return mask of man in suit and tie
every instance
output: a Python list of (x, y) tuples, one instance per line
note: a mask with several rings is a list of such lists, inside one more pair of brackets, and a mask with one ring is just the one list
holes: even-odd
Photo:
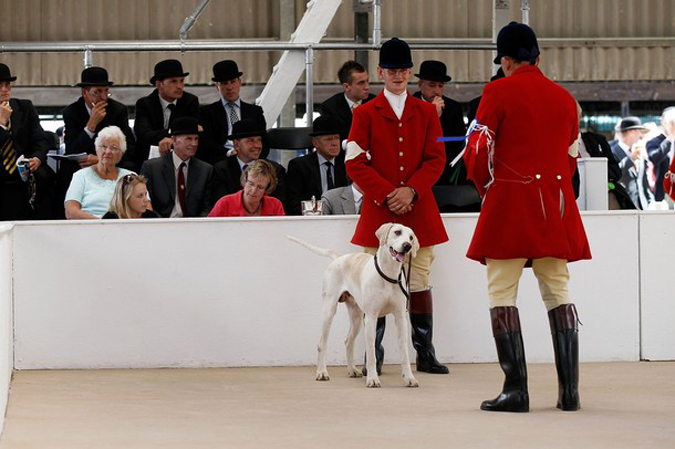
[(199, 102), (196, 96), (184, 91), (185, 77), (190, 74), (183, 71), (182, 64), (177, 60), (165, 60), (155, 64), (154, 73), (149, 83), (155, 86), (155, 90), (149, 95), (138, 100), (136, 104), (136, 115), (134, 129), (137, 139), (134, 159), (137, 166), (142, 166), (149, 156), (150, 146), (158, 146), (160, 155), (166, 155), (170, 152), (172, 140), (169, 135), (168, 130), (173, 121), (180, 117), (192, 117), (197, 120), (199, 119)]
[(58, 172), (57, 181), (59, 196), (59, 204), (63, 204), (63, 199), (75, 171), (96, 164), (98, 160), (95, 149), (94, 142), (97, 135), (103, 128), (114, 125), (121, 129), (126, 138), (127, 148), (122, 159), (118, 165), (129, 170), (137, 171), (140, 166), (136, 166), (133, 159), (135, 143), (135, 137), (128, 123), (128, 113), (125, 105), (109, 97), (110, 93), (110, 88), (114, 83), (110, 81), (107, 70), (101, 67), (88, 67), (81, 74), (81, 82), (77, 84), (81, 89), (81, 97), (62, 111), (66, 129), (65, 136), (65, 154), (77, 154), (86, 153), (87, 157), (77, 162), (73, 161), (61, 161)]
[[(226, 137), (234, 142), (234, 154), (227, 157), (214, 165), (213, 186), (215, 200), (224, 196), (237, 192), (242, 189), (241, 176), (244, 169), (252, 162), (261, 158), (263, 146), (263, 138), (266, 134), (266, 130), (260, 127), (260, 123), (252, 119), (242, 119), (234, 124), (232, 134)], [(277, 178), (277, 187), (270, 195), (285, 203), (285, 181), (286, 171), (283, 166), (273, 161), (267, 160), (275, 170)]]
[(287, 186), (287, 203), (285, 207), (287, 215), (301, 215), (301, 201), (310, 200), (313, 196), (318, 202), (324, 192), (337, 187), (347, 186), (347, 182), (344, 153), (341, 149), (338, 123), (332, 116), (322, 115), (315, 120), (313, 126), (312, 141), (316, 151), (306, 155), (292, 159), (289, 163), (286, 180)]
[(337, 120), (339, 128), (339, 134), (343, 149), (345, 148), (352, 122), (353, 109), (375, 98), (375, 95), (369, 93), (369, 75), (365, 68), (356, 61), (351, 60), (344, 63), (337, 73), (343, 91), (329, 98), (320, 105), (320, 115), (330, 115)]
[[(665, 175), (673, 159), (673, 139), (675, 139), (675, 107), (668, 107), (663, 112), (661, 118), (661, 124), (663, 133), (647, 142), (646, 146), (649, 159), (654, 166), (655, 177), (654, 200), (658, 202), (665, 200), (671, 200), (665, 195), (663, 183)], [(670, 203), (669, 208), (673, 208), (672, 203)]]
[[(461, 105), (456, 101), (444, 95), (444, 87), (452, 78), (447, 75), (447, 67), (442, 61), (427, 60), (422, 62), (419, 73), (414, 75), (419, 78), (418, 83), (419, 91), (414, 96), (434, 105), (442, 127), (444, 136), (463, 136), (466, 131)], [(473, 184), (466, 180), (466, 169), (461, 161), (453, 167), (449, 165), (464, 148), (464, 142), (445, 142), (446, 162), (444, 172), (435, 185), (442, 185)]]
[(197, 150), (199, 142), (199, 127), (197, 119), (190, 117), (182, 117), (173, 121), (169, 132), (173, 147), (173, 151), (163, 156), (146, 161), (143, 165), (141, 172), (147, 179), (147, 188), (154, 209), (161, 217), (168, 218), (195, 217), (207, 216), (213, 205), (212, 184), (212, 176), (213, 170), (210, 165), (193, 157)]
[[(47, 136), (41, 126), (37, 112), (31, 101), (11, 98), (11, 83), (18, 78), (12, 75), (8, 66), (0, 62), (0, 220), (18, 220), (51, 218), (54, 173), (46, 163), (48, 144)], [(25, 182), (21, 177), (17, 161), (22, 155), (28, 162), (27, 170), (34, 176), (34, 183), (28, 178)], [(32, 208), (30, 201), (33, 197)]]
[(354, 182), (349, 185), (332, 189), (324, 193), (322, 197), (323, 206), (322, 211), (322, 215), (352, 215), (360, 213), (363, 197), (363, 192)]
[(618, 133), (618, 139), (610, 143), (612, 153), (618, 163), (622, 173), (619, 183), (626, 189), (632, 201), (639, 209), (646, 210), (653, 199), (653, 195), (649, 187), (647, 176), (647, 160), (642, 153), (644, 146), (641, 140), (646, 127), (642, 125), (639, 117), (632, 116), (622, 118), (615, 128)]
[[(214, 164), (226, 158), (230, 150), (234, 149), (234, 143), (228, 136), (233, 133), (233, 125), (240, 120), (247, 119), (255, 121), (258, 125), (258, 129), (267, 130), (266, 121), (261, 107), (241, 101), (240, 90), (242, 84), (241, 77), (243, 72), (239, 71), (236, 61), (225, 60), (217, 63), (213, 66), (213, 80), (221, 97), (218, 101), (200, 108), (200, 121), (204, 129), (204, 134), (197, 157), (209, 163)], [(264, 137), (262, 158), (266, 158), (269, 150)]]

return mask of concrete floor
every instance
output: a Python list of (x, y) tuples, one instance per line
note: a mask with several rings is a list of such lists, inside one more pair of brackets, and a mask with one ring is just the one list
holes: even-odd
[(531, 412), (527, 414), (487, 413), (477, 409), (482, 400), (497, 395), (502, 379), (498, 365), (450, 365), (450, 376), (439, 376), (417, 373), (421, 388), (403, 388), (398, 366), (386, 365), (380, 389), (365, 389), (364, 379), (349, 379), (343, 367), (330, 367), (331, 382), (315, 382), (312, 367), (274, 368), (65, 371), (28, 371), (15, 373), (11, 387), (7, 417), (0, 445), (4, 449), (35, 448), (321, 448), (452, 448), (675, 448), (675, 363), (642, 363), (583, 364), (581, 368), (582, 411), (564, 413), (554, 408), (557, 391), (554, 366), (547, 364), (529, 365)]

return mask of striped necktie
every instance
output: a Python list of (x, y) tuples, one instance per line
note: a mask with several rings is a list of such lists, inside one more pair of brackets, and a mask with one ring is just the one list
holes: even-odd
[(229, 113), (230, 125), (232, 126), (239, 121), (239, 118), (237, 114), (236, 108), (236, 104), (231, 102), (227, 104), (229, 105)]
[(9, 136), (3, 146), (1, 151), (2, 155), (2, 162), (3, 166), (7, 172), (11, 175), (16, 171), (16, 162), (18, 155), (14, 145), (13, 139), (11, 135), (11, 121), (8, 121), (7, 125), (7, 129)]

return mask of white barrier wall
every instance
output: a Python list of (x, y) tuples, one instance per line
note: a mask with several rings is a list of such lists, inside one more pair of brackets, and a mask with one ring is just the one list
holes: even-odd
[(673, 212), (651, 212), (640, 215), (641, 249), (641, 296), (642, 328), (642, 358), (649, 360), (675, 360), (675, 292), (672, 281), (675, 256), (675, 222)]
[[(120, 367), (294, 365), (314, 365), (319, 334), (321, 275), (330, 261), (284, 238), (289, 233), (315, 244), (345, 252), (360, 250), (348, 243), (357, 219), (350, 217), (309, 217), (303, 218), (157, 220), (80, 222), (17, 223), (14, 229), (14, 269), (15, 365), (16, 369)], [(587, 212), (583, 216), (595, 259), (571, 264), (571, 294), (577, 303), (584, 326), (581, 330), (581, 355), (582, 361), (639, 360), (639, 288), (638, 213), (634, 212)], [(485, 267), (464, 257), (478, 214), (443, 216), (452, 241), (437, 247), (433, 275), (435, 306), (435, 340), (438, 358), (445, 362), (482, 362), (495, 360), (487, 303)], [(547, 317), (533, 274), (527, 269), (520, 286), (520, 304), (528, 361), (551, 361), (552, 353)], [(343, 342), (348, 326), (345, 309), (339, 306), (329, 345), (330, 363), (345, 363)], [(385, 340), (388, 362), (398, 362), (392, 319)], [(356, 351), (363, 353), (362, 340)]]
[(12, 305), (12, 241), (11, 224), (0, 223), (0, 433), (3, 428), (6, 408), (8, 399), (9, 389), (13, 367), (13, 352)]

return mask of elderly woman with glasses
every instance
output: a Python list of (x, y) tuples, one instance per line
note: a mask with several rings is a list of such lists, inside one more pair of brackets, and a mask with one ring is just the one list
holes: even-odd
[(116, 166), (126, 149), (126, 139), (124, 134), (117, 126), (108, 126), (100, 131), (95, 140), (95, 148), (99, 160), (96, 164), (78, 171), (74, 174), (65, 198), (65, 214), (67, 219), (92, 219), (101, 218), (108, 210), (115, 188), (117, 181), (127, 175), (133, 172)]
[(259, 159), (248, 164), (242, 173), (240, 180), (243, 188), (241, 191), (222, 197), (215, 205), (208, 216), (213, 217), (254, 216), (276, 216), (285, 215), (282, 203), (276, 198), (269, 196), (277, 186), (277, 178), (275, 168), (266, 160)]
[(144, 176), (133, 174), (128, 174), (120, 179), (117, 183), (110, 205), (108, 212), (101, 218), (106, 219), (127, 219), (150, 218), (159, 218), (158, 214), (149, 208), (150, 206), (146, 184), (147, 180)]

